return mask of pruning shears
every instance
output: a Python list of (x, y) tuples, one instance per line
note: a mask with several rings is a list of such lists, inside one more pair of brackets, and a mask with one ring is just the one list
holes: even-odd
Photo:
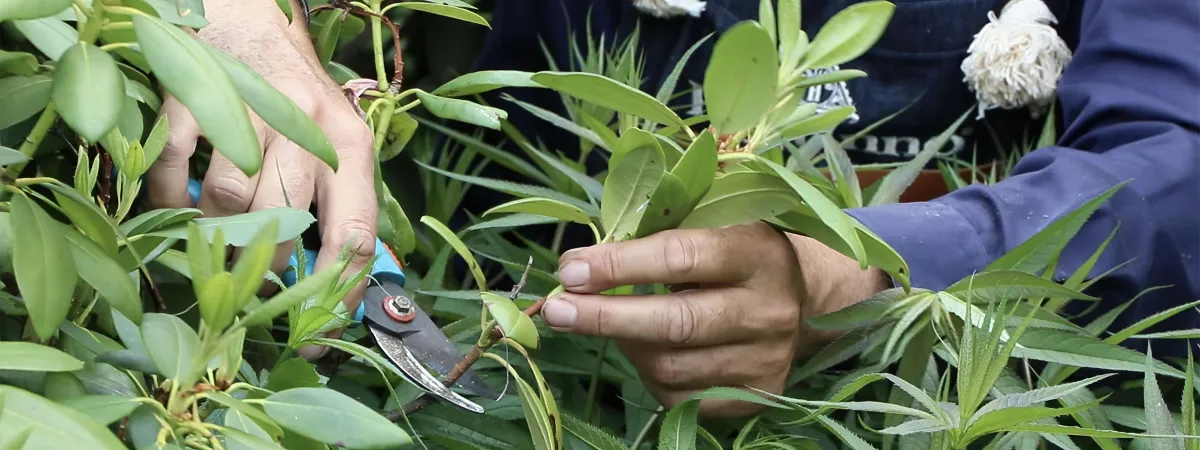
[[(375, 244), (375, 260), (368, 277), (368, 286), (363, 298), (353, 316), (354, 326), (364, 323), (380, 349), (409, 381), (431, 394), (460, 408), (482, 414), (483, 408), (443, 385), (441, 381), (430, 373), (429, 368), (444, 377), (462, 357), (449, 339), (404, 289), (406, 278), (396, 258), (387, 246), (377, 238)], [(455, 382), (454, 386), (481, 397), (493, 397), (497, 394), (474, 372), (468, 371)], [(198, 204), (201, 183), (190, 179), (189, 191), (193, 204)], [(295, 271), (288, 271), (283, 278), (285, 286), (293, 286), (297, 280)], [(316, 261), (316, 251), (304, 249), (308, 261)], [(288, 265), (299, 267), (297, 256), (293, 252)], [(305, 270), (307, 274), (312, 275), (313, 265), (307, 264)]]

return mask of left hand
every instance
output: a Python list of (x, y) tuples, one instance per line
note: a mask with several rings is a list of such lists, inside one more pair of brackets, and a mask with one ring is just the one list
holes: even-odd
[[(781, 233), (762, 223), (718, 229), (671, 230), (640, 239), (569, 251), (560, 258), (559, 278), (567, 292), (549, 300), (541, 310), (546, 323), (556, 330), (613, 338), (639, 371), (644, 384), (663, 406), (669, 408), (712, 386), (750, 387), (781, 394), (795, 357), (814, 353), (836, 336), (810, 329), (803, 319), (833, 311), (887, 288), (886, 278), (876, 269), (861, 271), (856, 262), (809, 238)], [(610, 296), (595, 294), (620, 286), (652, 283), (687, 284), (695, 287), (668, 295)], [(701, 400), (702, 416), (743, 416), (760, 410), (760, 406), (742, 401)]]

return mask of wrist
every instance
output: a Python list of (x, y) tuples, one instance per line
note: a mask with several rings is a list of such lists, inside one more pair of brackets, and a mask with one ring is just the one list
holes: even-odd
[(289, 0), (292, 6), (294, 20), (289, 24), (287, 18), (274, 0), (205, 0), (205, 16), (209, 24), (198, 32), (199, 39), (228, 51), (238, 43), (259, 42), (269, 43), (285, 40), (300, 48), (311, 47), (310, 39), (304, 17), (303, 6), (296, 0)]
[(804, 236), (788, 234), (800, 264), (805, 286), (806, 296), (801, 303), (801, 329), (805, 331), (800, 356), (813, 353), (839, 337), (841, 333), (810, 329), (804, 322), (808, 319), (834, 312), (871, 297), (894, 286), (892, 280), (884, 271), (874, 267), (862, 269), (857, 261), (834, 250), (814, 239)]

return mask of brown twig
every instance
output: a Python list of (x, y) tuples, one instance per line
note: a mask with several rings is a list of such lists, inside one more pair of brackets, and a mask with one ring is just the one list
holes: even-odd
[[(443, 382), (445, 386), (450, 387), (470, 369), (478, 360), (486, 348), (477, 343), (449, 372)], [(433, 403), (433, 397), (424, 395), (405, 405), (401, 409), (389, 411), (385, 416), (392, 422), (398, 421), (406, 415), (416, 412)], [(524, 287), (533, 264), (533, 260), (531, 256), (521, 278), (510, 294), (510, 299), (515, 299)], [(543, 297), (522, 312), (529, 317), (539, 314), (547, 298)], [(488, 347), (503, 338), (503, 334), (499, 327), (495, 327), (490, 334)]]
[(101, 203), (106, 210), (110, 199), (112, 178), (111, 176), (113, 167), (111, 158), (108, 153), (104, 151), (100, 151), (102, 171), (100, 180), (99, 193)]
[(142, 278), (150, 288), (155, 301), (157, 312), (166, 312), (168, 309), (164, 299), (156, 286), (152, 281), (147, 274), (143, 272), (142, 274)]
[(329, 9), (338, 9), (343, 10), (355, 15), (366, 17), (372, 17), (380, 19), (389, 29), (392, 35), (393, 44), (395, 51), (393, 58), (394, 67), (393, 78), (389, 85), (388, 91), (393, 94), (399, 93), (403, 82), (403, 69), (404, 65), (400, 37), (400, 29), (389, 18), (384, 15), (375, 13), (361, 8), (352, 4), (348, 1), (342, 0), (334, 0), (329, 4), (315, 7), (310, 10), (310, 14)]

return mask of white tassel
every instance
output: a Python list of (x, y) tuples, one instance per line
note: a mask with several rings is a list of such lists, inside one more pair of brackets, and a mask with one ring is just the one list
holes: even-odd
[(1050, 25), (1058, 21), (1042, 0), (1012, 0), (1002, 9), (999, 17), (989, 11), (989, 21), (975, 37), (961, 66), (966, 84), (975, 93), (980, 105), (978, 117), (982, 118), (987, 110), (997, 108), (1008, 109), (1029, 108), (1035, 118), (1041, 116), (1054, 99), (1056, 87), (1065, 67), (1071, 58), (1071, 53), (1066, 44)]
[(656, 17), (663, 18), (667, 18), (688, 15), (692, 17), (699, 17), (706, 7), (706, 2), (702, 0), (633, 0), (634, 6), (643, 12)]

